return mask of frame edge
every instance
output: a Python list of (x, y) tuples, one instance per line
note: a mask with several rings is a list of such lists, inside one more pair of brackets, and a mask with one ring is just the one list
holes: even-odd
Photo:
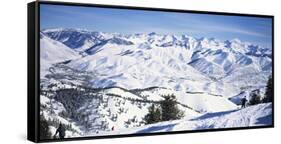
[(36, 44), (35, 42), (36, 38), (36, 2), (32, 2), (27, 4), (27, 15), (28, 19), (27, 23), (27, 35), (28, 33), (27, 40), (28, 38), (27, 51), (28, 71), (27, 73), (28, 81), (27, 88), (28, 86), (27, 95), (27, 114), (28, 112), (27, 121), (27, 139), (33, 142), (38, 142), (38, 128), (37, 123), (38, 119), (37, 112), (37, 106), (35, 105), (38, 105), (36, 99), (37, 94), (35, 92), (35, 82), (36, 80), (35, 75), (36, 71), (36, 67), (35, 63), (36, 63), (35, 57), (36, 53), (35, 54)]

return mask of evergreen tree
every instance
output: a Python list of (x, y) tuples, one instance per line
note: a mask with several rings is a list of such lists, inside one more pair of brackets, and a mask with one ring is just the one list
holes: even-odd
[(270, 76), (267, 83), (265, 95), (263, 99), (264, 104), (265, 103), (270, 102), (272, 102), (273, 96), (273, 90), (272, 81), (272, 77)]
[(249, 101), (249, 105), (254, 105), (258, 104), (262, 102), (261, 99), (260, 95), (255, 92), (253, 92), (249, 95), (251, 96)]
[(166, 95), (168, 96), (163, 96), (164, 98), (164, 100), (160, 102), (162, 113), (162, 119), (160, 120), (164, 121), (175, 120), (182, 118), (184, 115), (184, 113), (177, 107), (177, 103), (176, 98), (174, 95)]
[(156, 107), (153, 103), (148, 109), (149, 112), (148, 113), (144, 118), (145, 124), (150, 124), (155, 123), (161, 121), (161, 112), (159, 108), (156, 108)]
[(47, 139), (51, 139), (51, 135), (52, 136), (49, 130), (49, 125), (47, 121), (42, 114), (41, 116), (40, 114), (40, 139), (42, 140)]
[(161, 120), (161, 112), (160, 108), (156, 108), (154, 115), (155, 113), (155, 120), (156, 122), (160, 122)]

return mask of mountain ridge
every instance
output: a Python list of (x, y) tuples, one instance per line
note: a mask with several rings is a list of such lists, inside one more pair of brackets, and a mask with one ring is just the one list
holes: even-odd
[[(228, 84), (225, 80), (236, 75), (243, 75), (247, 71), (254, 73), (271, 73), (272, 66), (271, 50), (256, 46), (238, 39), (222, 41), (214, 38), (195, 38), (185, 35), (178, 36), (174, 35), (163, 35), (155, 33), (143, 34), (129, 34), (107, 33), (75, 29), (45, 29), (42, 32), (49, 37), (64, 44), (72, 49), (84, 53), (83, 58), (70, 61), (67, 65), (70, 67), (87, 71), (96, 71), (108, 76), (92, 80), (94, 87), (106, 87), (114, 85), (131, 89), (165, 85), (178, 90), (193, 89), (190, 85), (191, 81), (183, 82), (184, 74), (189, 79), (194, 76), (198, 78), (202, 80), (209, 81), (205, 85), (209, 83)], [(213, 93), (220, 94), (212, 87), (207, 89), (213, 89)], [(143, 75), (144, 79), (141, 84), (139, 79)], [(200, 86), (201, 91), (205, 91), (204, 86)], [(128, 83), (135, 83), (135, 86), (129, 86)], [(181, 75), (177, 78), (172, 78), (175, 75)], [(73, 44), (77, 44), (78, 41), (80, 48)], [(176, 84), (180, 82), (181, 80), (184, 84)], [(163, 76), (171, 78), (163, 79)], [(235, 90), (237, 95), (239, 90)], [(227, 95), (235, 95), (233, 93)], [(160, 78), (161, 74), (162, 80)]]

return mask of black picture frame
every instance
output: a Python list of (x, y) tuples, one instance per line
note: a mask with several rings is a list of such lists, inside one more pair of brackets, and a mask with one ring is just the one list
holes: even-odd
[(113, 135), (101, 136), (79, 137), (72, 138), (58, 139), (40, 140), (39, 135), (40, 112), (39, 108), (40, 100), (40, 44), (40, 4), (61, 5), (87, 7), (110, 8), (119, 9), (140, 10), (153, 11), (176, 12), (183, 13), (206, 14), (217, 15), (240, 16), (251, 17), (266, 18), (270, 18), (272, 21), (272, 70), (273, 90), (274, 93), (274, 15), (246, 14), (239, 13), (217, 12), (202, 11), (190, 10), (184, 10), (174, 9), (160, 8), (138, 7), (130, 6), (108, 5), (97, 4), (79, 3), (64, 2), (46, 1), (37, 1), (35, 2), (28, 3), (28, 46), (27, 44), (28, 50), (28, 101), (27, 105), (28, 113), (27, 119), (28, 123), (27, 139), (34, 142), (52, 142), (61, 141), (84, 140), (94, 139), (111, 138), (131, 137), (140, 136), (152, 136), (156, 135), (179, 134), (206, 132), (226, 131), (233, 130), (244, 130), (266, 128), (274, 128), (274, 96), (272, 103), (272, 125), (260, 126), (247, 127), (229, 128), (209, 129), (203, 130), (191, 130), (179, 131), (163, 132), (151, 133), (131, 134)]

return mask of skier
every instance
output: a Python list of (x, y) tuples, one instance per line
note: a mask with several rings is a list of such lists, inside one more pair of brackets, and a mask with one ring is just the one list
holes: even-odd
[(112, 126), (111, 130), (114, 131), (114, 126)]
[(55, 139), (56, 136), (58, 132), (59, 134), (59, 138), (62, 139), (65, 137), (65, 131), (66, 131), (63, 125), (60, 123), (58, 128), (57, 128), (56, 132), (54, 136)]
[(241, 99), (241, 108), (245, 108), (246, 106), (246, 101), (247, 103), (246, 95), (245, 97)]

